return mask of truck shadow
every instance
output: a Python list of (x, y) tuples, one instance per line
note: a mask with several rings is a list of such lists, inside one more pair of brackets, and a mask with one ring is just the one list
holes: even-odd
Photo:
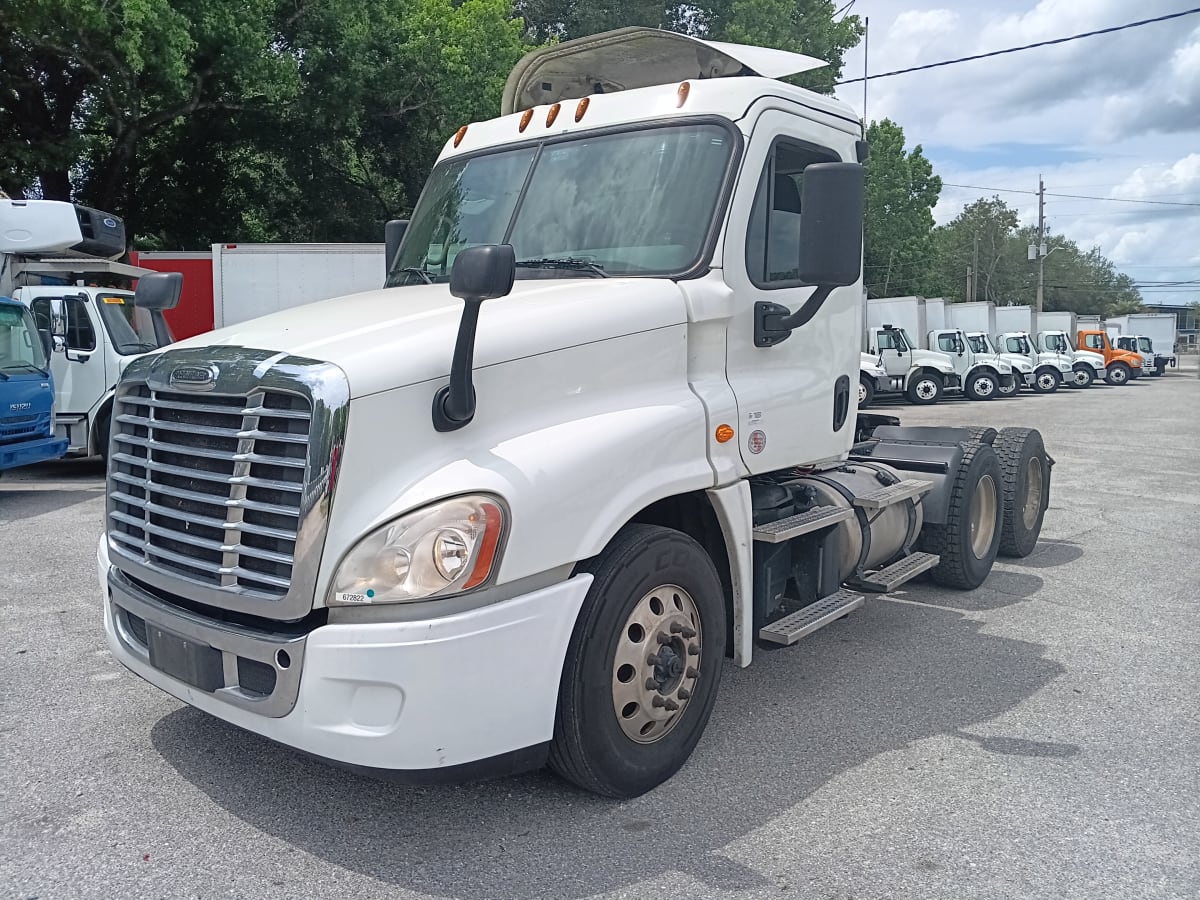
[[(104, 500), (103, 486), (85, 489), (67, 490), (40, 490), (0, 489), (0, 522), (16, 522), (40, 516), (94, 500)], [(96, 517), (99, 525), (103, 514), (101, 513)]]
[[(966, 591), (943, 588), (926, 581), (920, 583), (920, 602), (947, 609), (976, 612), (1000, 609), (1028, 600), (1044, 586), (1043, 578), (1033, 575), (993, 568), (984, 585), (972, 591)], [(917, 599), (900, 592), (896, 595), (902, 599)]]
[(787, 650), (761, 654), (746, 671), (727, 666), (713, 719), (692, 761), (671, 781), (644, 797), (618, 803), (583, 794), (545, 773), (457, 787), (410, 787), (380, 782), (329, 767), (186, 707), (159, 719), (149, 735), (158, 753), (184, 778), (228, 812), (252, 826), (321, 859), (412, 891), (446, 897), (578, 898), (631, 886), (667, 871), (683, 871), (707, 886), (701, 894), (768, 887), (775, 884), (722, 852), (777, 817), (794, 817), (807, 798), (837, 776), (889, 752), (938, 735), (964, 740), (964, 750), (1056, 760), (1078, 753), (1076, 746), (1000, 735), (985, 724), (1022, 703), (1066, 671), (1036, 644), (995, 636), (957, 611), (879, 601)]
[(1034, 552), (1030, 556), (1023, 559), (1008, 559), (1003, 561), (1007, 564), (1023, 568), (1043, 569), (1056, 567), (1068, 564), (1077, 560), (1083, 556), (1085, 551), (1081, 546), (1071, 541), (1041, 538)]

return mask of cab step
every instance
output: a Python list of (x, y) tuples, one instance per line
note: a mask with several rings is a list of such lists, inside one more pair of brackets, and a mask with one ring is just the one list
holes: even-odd
[(853, 502), (855, 506), (865, 509), (880, 509), (908, 499), (922, 495), (933, 488), (933, 483), (916, 479), (906, 479), (896, 483), (854, 498)]
[(795, 643), (804, 637), (835, 621), (863, 605), (865, 601), (864, 596), (844, 589), (783, 617), (759, 630), (758, 636), (762, 640), (787, 646)]
[(940, 557), (934, 553), (914, 552), (884, 569), (868, 572), (856, 579), (852, 579), (850, 583), (858, 589), (874, 593), (887, 593), (938, 565)]
[(791, 516), (755, 527), (753, 531), (753, 540), (774, 544), (785, 542), (794, 538), (847, 520), (855, 516), (854, 510), (848, 507), (820, 506), (799, 514)]

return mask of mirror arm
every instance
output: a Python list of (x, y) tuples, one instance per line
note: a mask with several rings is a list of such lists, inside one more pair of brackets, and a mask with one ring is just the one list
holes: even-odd
[(790, 337), (793, 330), (806, 324), (817, 314), (836, 286), (832, 285), (818, 286), (816, 290), (796, 312), (792, 313), (787, 306), (769, 302), (755, 302), (755, 325), (754, 342), (756, 347), (769, 347), (777, 345)]
[(476, 411), (476, 398), (472, 379), (474, 347), (481, 300), (470, 299), (465, 300), (452, 362), (449, 384), (439, 389), (435, 395), (433, 405), (433, 425), (438, 432), (447, 432), (459, 429), (470, 423)]

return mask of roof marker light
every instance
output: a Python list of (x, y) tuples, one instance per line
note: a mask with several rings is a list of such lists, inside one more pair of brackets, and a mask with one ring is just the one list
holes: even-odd
[(680, 108), (686, 103), (690, 92), (690, 83), (686, 81), (680, 84), (677, 90), (677, 107)]
[(533, 107), (525, 111), (520, 119), (519, 130), (522, 134), (524, 132), (532, 120), (534, 112)]
[(547, 128), (551, 127), (554, 123), (560, 111), (561, 107), (561, 103), (554, 103), (549, 109), (547, 114), (546, 123)]
[(457, 132), (454, 138), (453, 143), (454, 148), (458, 148), (465, 137), (469, 126), (463, 125)]
[(590, 98), (584, 97), (578, 103), (575, 114), (575, 122), (579, 123), (586, 113), (590, 104)]

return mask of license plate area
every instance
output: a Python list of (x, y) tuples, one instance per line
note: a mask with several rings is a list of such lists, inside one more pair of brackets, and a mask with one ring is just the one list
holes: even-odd
[(178, 635), (147, 622), (147, 645), (150, 664), (155, 668), (194, 687), (211, 693), (225, 686), (222, 655), (221, 651), (208, 645)]

